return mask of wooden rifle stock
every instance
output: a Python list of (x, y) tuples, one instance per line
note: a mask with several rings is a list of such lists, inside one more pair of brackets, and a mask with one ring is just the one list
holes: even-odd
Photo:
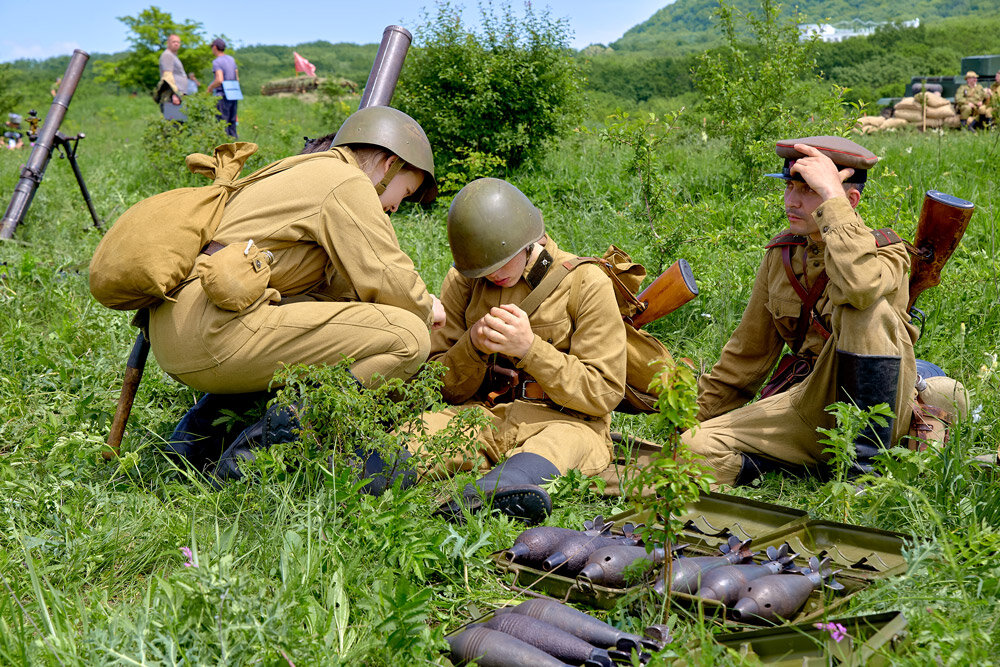
[(926, 191), (913, 244), (906, 244), (911, 256), (911, 274), (909, 284), (909, 295), (908, 310), (912, 308), (917, 298), (925, 289), (938, 285), (943, 267), (955, 250), (967, 228), (975, 207), (971, 202), (934, 190)]
[(637, 329), (666, 315), (698, 296), (699, 292), (690, 266), (686, 260), (679, 259), (637, 296), (639, 302), (645, 305), (644, 309), (633, 317), (624, 319)]
[[(390, 25), (386, 27), (359, 106), (359, 110), (371, 106), (389, 106), (412, 38), (407, 30), (399, 26)], [(126, 371), (118, 403), (107, 442), (109, 449), (102, 453), (105, 459), (110, 459), (120, 453), (120, 446), (138, 387), (141, 380), (150, 344), (141, 330), (134, 344), (127, 363)]]

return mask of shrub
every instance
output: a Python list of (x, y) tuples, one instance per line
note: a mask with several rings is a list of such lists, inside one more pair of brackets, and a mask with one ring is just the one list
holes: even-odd
[(184, 109), (188, 117), (184, 123), (157, 118), (149, 123), (144, 134), (143, 143), (151, 166), (164, 180), (164, 188), (171, 188), (189, 185), (205, 185), (204, 179), (194, 176), (183, 167), (184, 159), (188, 154), (199, 152), (211, 155), (215, 146), (232, 141), (225, 132), (225, 124), (217, 117), (216, 98), (205, 94), (184, 97)]
[(538, 153), (547, 142), (561, 133), (575, 109), (579, 85), (577, 69), (568, 47), (569, 32), (564, 19), (552, 19), (547, 11), (538, 14), (528, 2), (523, 16), (517, 18), (507, 5), (496, 15), (490, 4), (482, 7), (482, 32), (469, 32), (462, 24), (461, 11), (447, 2), (439, 2), (435, 18), (424, 17), (426, 22), (415, 31), (421, 46), (412, 50), (395, 101), (397, 106), (418, 120), (428, 135), (440, 165), (446, 165), (473, 152), (493, 155), (512, 168)]

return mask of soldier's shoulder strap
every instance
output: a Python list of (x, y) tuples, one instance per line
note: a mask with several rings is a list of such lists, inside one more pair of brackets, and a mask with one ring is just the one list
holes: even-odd
[(776, 247), (799, 245), (807, 245), (807, 238), (804, 236), (794, 234), (787, 230), (786, 230), (773, 237), (766, 245), (765, 248), (770, 249)]
[(879, 229), (873, 230), (871, 232), (875, 239), (877, 247), (883, 247), (903, 242), (901, 238), (891, 229), (887, 228), (883, 228)]

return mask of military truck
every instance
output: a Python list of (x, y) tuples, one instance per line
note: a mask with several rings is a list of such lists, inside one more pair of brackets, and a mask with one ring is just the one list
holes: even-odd
[[(954, 103), (954, 96), (960, 86), (965, 84), (964, 74), (969, 71), (975, 71), (981, 80), (982, 85), (989, 86), (997, 71), (1000, 71), (1000, 55), (981, 55), (964, 57), (961, 61), (960, 73), (955, 75), (937, 76), (913, 76), (904, 93), (904, 97), (909, 97), (925, 89), (931, 92), (937, 92), (950, 101)], [(876, 103), (879, 108), (892, 107), (903, 98), (880, 98)]]

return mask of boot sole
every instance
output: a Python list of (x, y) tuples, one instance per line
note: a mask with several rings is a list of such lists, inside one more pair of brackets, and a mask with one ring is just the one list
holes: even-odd
[[(476, 495), (463, 496), (462, 502), (471, 514), (485, 510), (503, 514), (528, 525), (535, 525), (545, 520), (551, 512), (551, 498), (541, 487), (529, 484), (503, 487), (483, 497)], [(461, 504), (454, 500), (441, 506), (434, 514), (450, 521), (460, 523), (465, 522)]]

